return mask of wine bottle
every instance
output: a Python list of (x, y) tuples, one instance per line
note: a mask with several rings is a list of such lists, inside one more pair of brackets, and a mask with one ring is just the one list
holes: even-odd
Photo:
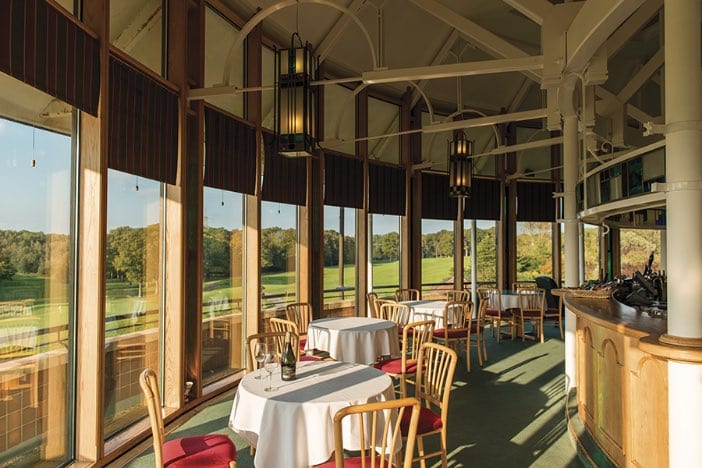
[(291, 332), (286, 332), (284, 350), (281, 356), (281, 378), (285, 381), (294, 380), (296, 371), (296, 357), (291, 344)]

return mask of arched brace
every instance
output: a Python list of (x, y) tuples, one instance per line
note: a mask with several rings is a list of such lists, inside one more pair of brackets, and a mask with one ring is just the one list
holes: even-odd
[(228, 86), (230, 82), (231, 71), (236, 50), (241, 47), (244, 40), (256, 25), (272, 14), (278, 11), (288, 7), (304, 3), (314, 3), (328, 6), (340, 11), (345, 14), (350, 16), (359, 28), (365, 37), (370, 49), (375, 70), (380, 68), (376, 51), (371, 39), (370, 35), (357, 16), (351, 10), (336, 4), (329, 0), (282, 0), (258, 12), (243, 26), (237, 39), (231, 47), (228, 53), (224, 68), (223, 77), (223, 84)]

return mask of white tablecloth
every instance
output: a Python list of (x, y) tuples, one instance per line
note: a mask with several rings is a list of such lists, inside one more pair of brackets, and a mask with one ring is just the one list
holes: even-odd
[(519, 307), (518, 300), (518, 296), (516, 291), (501, 291), (501, 300), (502, 310), (505, 310)]
[[(334, 451), (333, 418), (339, 409), (354, 404), (395, 399), (391, 378), (379, 370), (367, 366), (343, 362), (324, 361), (308, 362), (298, 362), (296, 380), (291, 382), (283, 382), (280, 378), (280, 367), (273, 373), (272, 384), (279, 389), (273, 392), (265, 392), (264, 388), (268, 385), (267, 373), (260, 371), (248, 374), (241, 380), (233, 404), (228, 426), (257, 448), (253, 464), (260, 468), (301, 468), (327, 461)], [(358, 439), (351, 436), (357, 428), (350, 426), (344, 428), (344, 442)], [(255, 380), (253, 376), (262, 372), (265, 377), (261, 380)], [(344, 448), (355, 450), (360, 448), (352, 445)]]
[(444, 325), (443, 315), (445, 306), (448, 301), (434, 300), (418, 300), (416, 301), (404, 301), (400, 303), (410, 306), (410, 311), (409, 322), (430, 320), (434, 320), (435, 324), (435, 329), (441, 329), (445, 328)]
[(374, 363), (379, 355), (396, 355), (400, 353), (397, 327), (394, 322), (380, 319), (363, 317), (344, 317), (342, 318), (328, 318), (315, 320), (310, 323), (307, 336), (306, 349), (316, 349), (327, 351), (334, 360), (365, 364)]

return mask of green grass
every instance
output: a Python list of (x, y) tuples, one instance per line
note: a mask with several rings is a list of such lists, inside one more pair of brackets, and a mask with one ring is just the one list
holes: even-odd
[(453, 257), (437, 257), (435, 258), (423, 258), (421, 261), (421, 267), (422, 283), (441, 283), (450, 281), (453, 277)]

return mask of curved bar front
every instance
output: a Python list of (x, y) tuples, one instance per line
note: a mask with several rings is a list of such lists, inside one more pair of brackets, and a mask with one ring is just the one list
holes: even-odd
[(667, 361), (641, 349), (641, 341), (655, 341), (667, 331), (666, 319), (651, 317), (611, 298), (591, 298), (577, 297), (565, 290), (553, 292), (563, 296), (566, 307), (576, 315), (576, 381), (578, 412), (588, 431), (597, 443), (617, 466), (668, 466), (668, 378)]

